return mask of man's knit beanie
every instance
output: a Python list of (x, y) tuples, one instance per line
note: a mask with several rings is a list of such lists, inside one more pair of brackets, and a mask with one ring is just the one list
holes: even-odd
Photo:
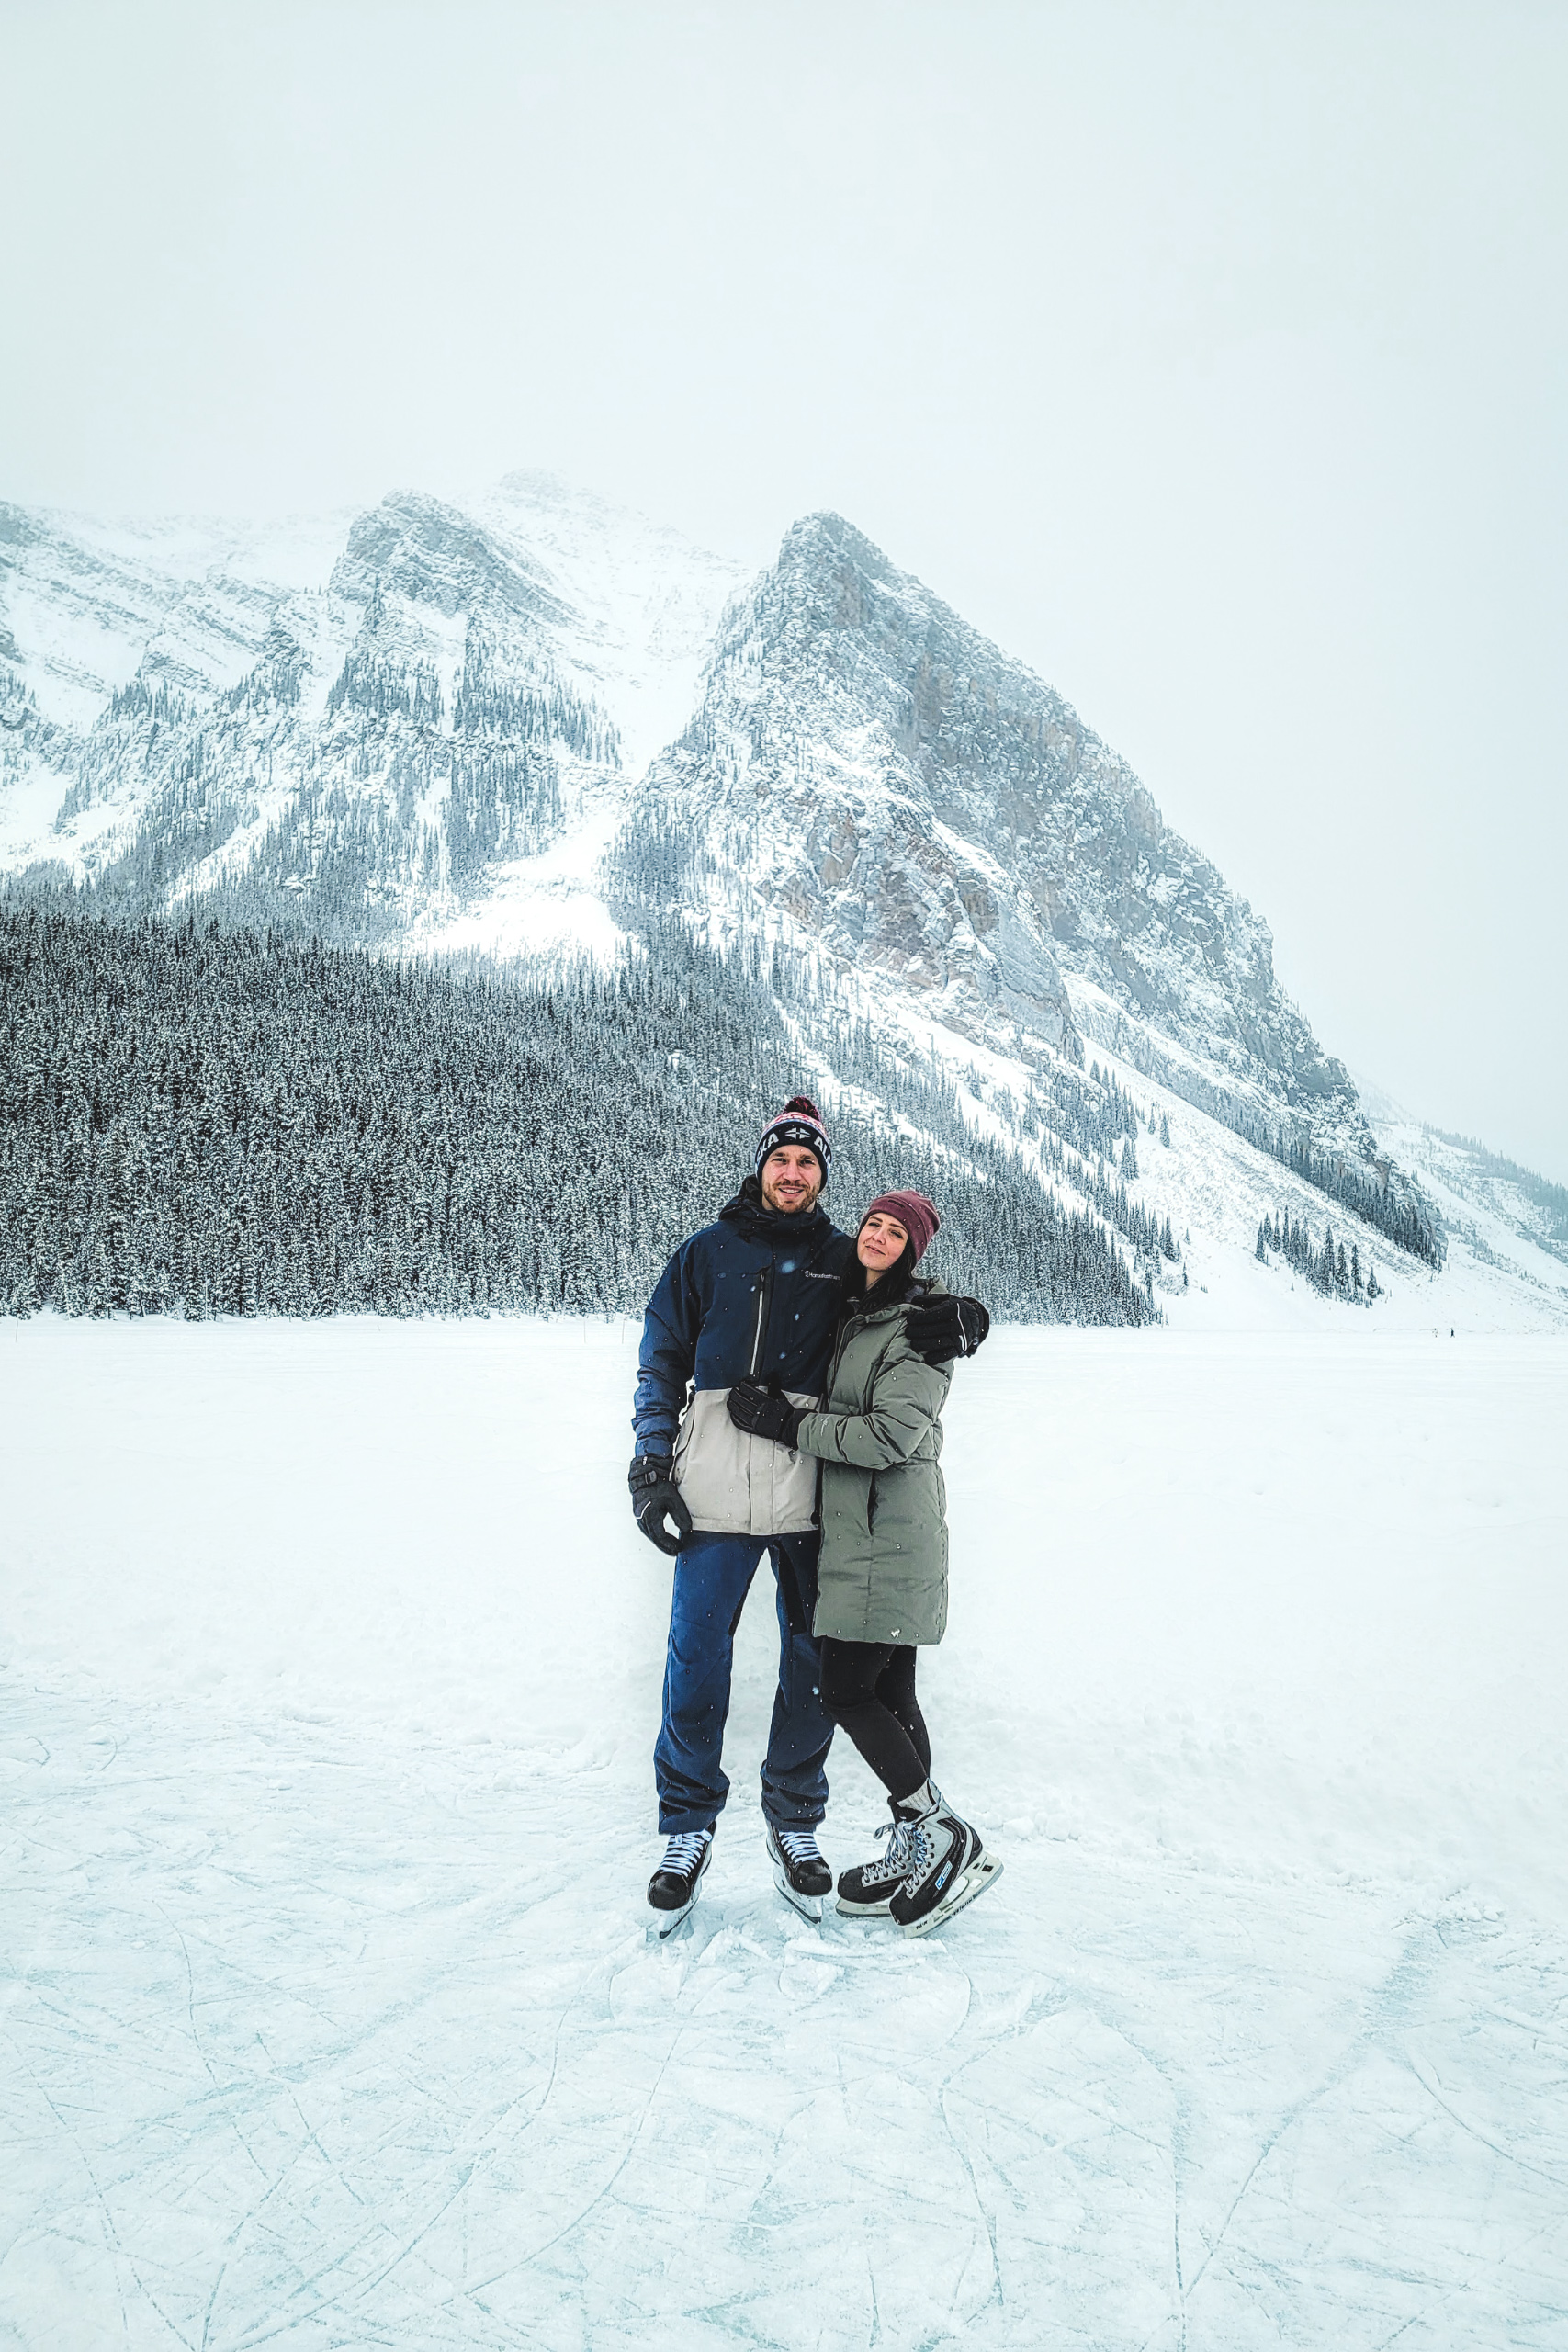
[(754, 1166), (759, 1176), (769, 1154), (783, 1146), (798, 1146), (810, 1149), (818, 1159), (825, 1184), (829, 1173), (831, 1148), (816, 1104), (805, 1096), (793, 1097), (783, 1112), (770, 1124), (757, 1145)]
[(906, 1229), (913, 1253), (913, 1262), (917, 1263), (941, 1227), (940, 1216), (930, 1199), (917, 1192), (900, 1190), (881, 1194), (870, 1204), (861, 1220), (861, 1227), (874, 1215), (880, 1213), (896, 1219)]

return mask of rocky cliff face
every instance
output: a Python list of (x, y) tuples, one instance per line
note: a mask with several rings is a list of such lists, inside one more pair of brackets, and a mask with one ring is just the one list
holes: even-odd
[(1138, 777), (1051, 688), (985, 639), (839, 516), (809, 516), (788, 534), (777, 562), (730, 612), (715, 649), (700, 708), (679, 741), (649, 773), (640, 799), (649, 821), (672, 818), (702, 838), (736, 895), (750, 894), (844, 963), (883, 973), (942, 1022), (996, 1043), (1058, 1048), (1076, 1027), (1199, 1100), (1359, 1136), (1353, 1087), (1275, 983), (1270, 933), (1208, 862), (1168, 829)]
[(624, 804), (629, 743), (643, 758), (682, 722), (735, 569), (648, 525), (532, 476), (515, 476), (472, 512), (408, 492), (334, 526), (250, 535), (220, 526), (120, 529), (5, 509), (0, 520), (0, 867), (93, 882), (107, 903), (130, 910), (211, 899), (241, 918), (305, 923), (346, 939), (431, 936), (558, 847), (572, 830), (605, 836)]

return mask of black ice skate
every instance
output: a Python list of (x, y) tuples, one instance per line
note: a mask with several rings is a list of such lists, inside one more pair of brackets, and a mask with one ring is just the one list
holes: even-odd
[(914, 1868), (913, 1819), (903, 1815), (890, 1799), (891, 1819), (875, 1832), (877, 1839), (890, 1839), (886, 1851), (866, 1863), (846, 1871), (839, 1877), (837, 1908), (842, 1915), (863, 1917), (886, 1917), (892, 1897)]
[(698, 1898), (703, 1877), (711, 1859), (715, 1834), (711, 1828), (702, 1831), (669, 1835), (662, 1861), (649, 1882), (647, 1900), (657, 1916), (652, 1925), (660, 1939), (668, 1939), (690, 1914)]
[(892, 1918), (906, 1935), (921, 1935), (936, 1928), (982, 1894), (1001, 1871), (1001, 1861), (987, 1854), (978, 1833), (951, 1809), (933, 1788), (934, 1804), (910, 1826), (914, 1861), (908, 1879), (894, 1892), (888, 1907)]
[(823, 1897), (833, 1890), (832, 1874), (818, 1849), (812, 1827), (778, 1827), (770, 1821), (767, 1829), (767, 1849), (773, 1864), (775, 1886), (786, 1901), (812, 1923), (820, 1923)]

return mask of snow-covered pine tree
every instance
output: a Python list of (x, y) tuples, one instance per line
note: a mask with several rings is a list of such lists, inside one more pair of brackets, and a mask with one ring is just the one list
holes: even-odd
[[(679, 1238), (712, 1216), (735, 1186), (758, 1123), (799, 1083), (796, 1045), (751, 955), (718, 956), (674, 929), (649, 956), (560, 975), (461, 976), (289, 936), (148, 919), (130, 925), (0, 904), (0, 987), (9, 1048), (0, 1067), (0, 1311), (243, 1313), (637, 1311)], [(1066, 1211), (1017, 1155), (967, 1128), (950, 1072), (912, 1069), (860, 1035), (845, 1044), (846, 1080), (908, 1114), (913, 1135), (848, 1100), (834, 1105), (835, 1186), (850, 1201), (906, 1182), (940, 1197), (945, 1213), (940, 1271), (1005, 1316), (1055, 1321), (1140, 1323), (1156, 1310), (1098, 1215)], [(1154, 1255), (1154, 1220), (1100, 1170), (1107, 1200), (1146, 1260)], [(1055, 1136), (1042, 1135), (1042, 1162), (1065, 1159)]]

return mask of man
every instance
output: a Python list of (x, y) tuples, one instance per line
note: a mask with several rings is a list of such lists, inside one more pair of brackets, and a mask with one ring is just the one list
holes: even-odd
[[(761, 1136), (752, 1174), (714, 1223), (682, 1244), (666, 1267), (647, 1311), (633, 1419), (637, 1445), (628, 1480), (641, 1532), (676, 1561), (656, 1778), (665, 1854), (649, 1886), (649, 1900), (667, 1935), (696, 1901), (729, 1785), (721, 1765), (736, 1626), (763, 1551), (776, 1576), (780, 1670), (761, 1784), (768, 1848), (779, 1891), (812, 1918), (834, 1882), (814, 1836), (827, 1807), (825, 1760), (833, 1729), (820, 1704), (818, 1652), (810, 1632), (817, 1597), (817, 1463), (734, 1425), (726, 1408), (730, 1388), (748, 1378), (765, 1382), (797, 1406), (815, 1407), (825, 1388), (843, 1290), (855, 1246), (821, 1208), (832, 1151), (816, 1105), (797, 1095)], [(909, 1338), (931, 1363), (975, 1351), (989, 1327), (978, 1301), (947, 1296), (910, 1314)]]

